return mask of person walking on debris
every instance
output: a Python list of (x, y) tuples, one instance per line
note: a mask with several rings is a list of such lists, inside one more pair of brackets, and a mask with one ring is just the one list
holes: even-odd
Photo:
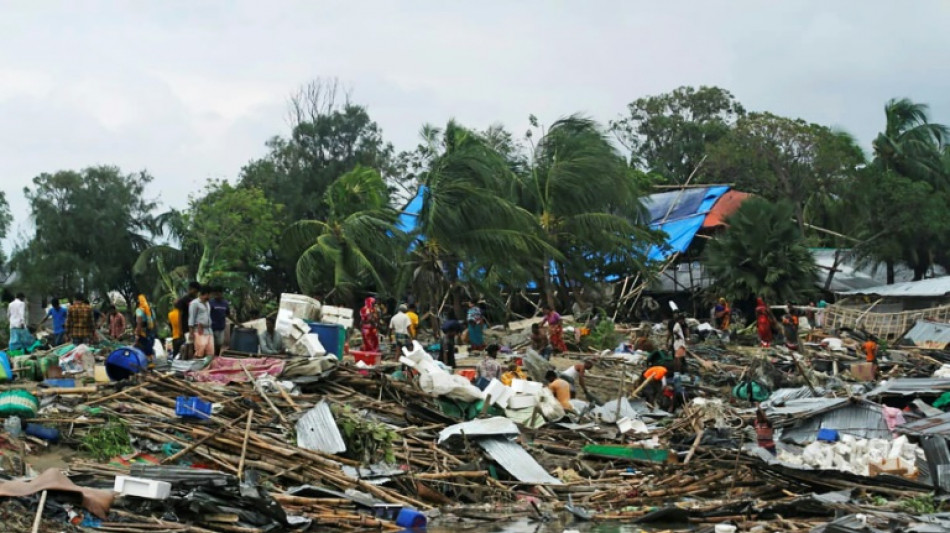
[(787, 303), (786, 312), (782, 319), (784, 333), (786, 340), (786, 345), (791, 349), (797, 349), (799, 340), (798, 336), (799, 322), (798, 311), (793, 307), (791, 303)]
[(397, 312), (390, 320), (389, 327), (391, 337), (394, 343), (394, 351), (398, 359), (400, 352), (400, 348), (404, 347), (408, 349), (412, 348), (410, 329), (412, 326), (412, 321), (406, 312), (408, 308), (404, 303), (398, 306)]
[(716, 328), (727, 333), (731, 325), (731, 309), (729, 303), (725, 298), (721, 297), (715, 307), (714, 315), (716, 320)]
[(109, 336), (114, 339), (117, 340), (121, 339), (125, 334), (127, 323), (125, 316), (117, 310), (116, 305), (110, 305), (108, 315), (108, 328)]
[(27, 312), (25, 300), (25, 295), (22, 293), (17, 293), (14, 300), (9, 304), (7, 313), (10, 329), (10, 339), (9, 346), (10, 350), (25, 350), (28, 346), (30, 334), (27, 325)]
[(862, 346), (866, 356), (866, 362), (872, 364), (872, 368), (875, 375), (877, 374), (878, 364), (878, 356), (879, 346), (876, 340), (873, 336), (869, 336), (866, 342)]
[(548, 338), (541, 329), (541, 324), (536, 323), (531, 325), (531, 332), (530, 336), (531, 348), (537, 352), (542, 357), (546, 360), (550, 359), (552, 349), (551, 349)]
[(415, 340), (417, 338), (420, 321), (420, 317), (417, 313), (415, 303), (409, 303), (406, 313), (410, 321), (409, 333), (411, 340)]
[(219, 286), (212, 289), (209, 304), (211, 319), (211, 326), (214, 342), (216, 355), (220, 354), (224, 347), (227, 322), (231, 312), (230, 303), (223, 297), (223, 288)]
[(773, 427), (761, 407), (757, 407), (754, 425), (758, 446), (765, 449), (774, 456), (776, 453), (776, 446), (773, 437)]
[(441, 329), (443, 333), (440, 344), (440, 353), (439, 360), (445, 365), (451, 368), (456, 367), (455, 352), (455, 345), (457, 337), (461, 334), (464, 329), (462, 323), (455, 319), (453, 314), (449, 313), (446, 320), (442, 324)]
[(772, 317), (770, 312), (763, 299), (760, 297), (756, 300), (757, 304), (755, 309), (757, 329), (760, 342), (763, 347), (770, 347), (773, 341), (772, 324)]
[(379, 319), (379, 313), (376, 304), (376, 299), (372, 297), (367, 297), (364, 301), (364, 306), (360, 310), (362, 342), (362, 350), (366, 352), (377, 352), (379, 348), (379, 335), (378, 331)]
[(560, 377), (569, 383), (572, 398), (576, 396), (576, 388), (579, 386), (584, 392), (586, 397), (590, 398), (590, 394), (587, 390), (585, 380), (586, 371), (594, 367), (594, 360), (588, 359), (583, 362), (575, 364), (560, 372)]
[(672, 374), (672, 370), (665, 365), (656, 365), (647, 369), (642, 375), (642, 380), (649, 380), (644, 386), (643, 397), (654, 406), (658, 405), (667, 386), (667, 375)]
[(546, 372), (545, 378), (548, 382), (548, 388), (561, 405), (564, 410), (568, 412), (574, 412), (574, 408), (570, 401), (573, 395), (573, 388), (569, 382), (552, 370)]
[(563, 353), (568, 351), (563, 338), (563, 326), (561, 317), (549, 304), (542, 307), (544, 317), (541, 323), (547, 327), (551, 347), (554, 353)]
[(178, 308), (173, 306), (167, 316), (172, 338), (172, 347), (170, 357), (178, 357), (185, 342), (185, 339), (180, 318), (180, 312)]
[(45, 323), (47, 319), (52, 319), (53, 329), (53, 336), (51, 346), (59, 346), (65, 343), (66, 331), (65, 326), (67, 314), (67, 309), (62, 306), (59, 298), (53, 298), (49, 309), (41, 324)]
[(476, 370), (477, 373), (476, 386), (484, 390), (491, 380), (500, 378), (502, 371), (502, 366), (497, 360), (497, 354), (501, 348), (496, 344), (492, 344), (487, 347), (483, 360), (477, 365)]
[(135, 312), (136, 323), (135, 328), (135, 347), (142, 351), (146, 356), (149, 362), (153, 363), (155, 336), (155, 323), (151, 308), (144, 294), (139, 294), (138, 299), (138, 306)]
[(686, 324), (685, 319), (682, 315), (677, 315), (673, 327), (672, 334), (674, 358), (673, 370), (677, 372), (683, 372), (685, 368), (685, 360), (687, 353), (687, 335), (689, 330)]
[(276, 319), (272, 314), (265, 319), (266, 327), (265, 331), (259, 334), (259, 350), (262, 355), (275, 355), (283, 353), (284, 349), (282, 336), (276, 330)]
[(473, 351), (485, 349), (484, 335), (485, 323), (483, 314), (481, 309), (475, 301), (469, 301), (466, 319), (470, 346)]
[(67, 308), (67, 314), (66, 329), (72, 343), (76, 345), (85, 344), (92, 342), (94, 333), (94, 316), (92, 308), (85, 300), (83, 294), (77, 294), (74, 299), (73, 303)]
[(210, 299), (210, 292), (207, 286), (203, 286), (199, 289), (198, 297), (190, 302), (188, 311), (189, 321), (189, 331), (191, 335), (191, 341), (194, 347), (194, 357), (199, 358), (215, 355), (214, 348), (214, 339), (211, 327), (211, 318), (209, 301)]

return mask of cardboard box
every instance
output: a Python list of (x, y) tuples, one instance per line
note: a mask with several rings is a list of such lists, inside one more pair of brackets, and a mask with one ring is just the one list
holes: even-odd
[(860, 381), (874, 381), (875, 378), (874, 373), (874, 364), (865, 362), (861, 363), (851, 364), (850, 369), (851, 376)]

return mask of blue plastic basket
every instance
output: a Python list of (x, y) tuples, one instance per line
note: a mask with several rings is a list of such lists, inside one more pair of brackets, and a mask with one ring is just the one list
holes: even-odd
[(190, 397), (180, 396), (176, 398), (176, 415), (182, 418), (187, 418), (205, 420), (211, 418), (211, 412), (212, 404), (197, 397)]

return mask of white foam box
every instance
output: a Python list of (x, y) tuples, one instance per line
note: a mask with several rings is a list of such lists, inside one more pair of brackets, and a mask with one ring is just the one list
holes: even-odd
[(541, 383), (527, 380), (513, 379), (511, 387), (514, 393), (528, 394), (533, 395), (539, 394), (544, 387)]
[(289, 293), (283, 293), (280, 298), (279, 309), (290, 311), (294, 317), (306, 320), (316, 320), (320, 319), (321, 307), (320, 301), (304, 295)]
[(512, 389), (510, 387), (506, 386), (496, 379), (492, 379), (484, 391), (485, 397), (491, 396), (491, 403), (494, 405), (498, 405), (503, 408), (506, 408), (508, 404), (508, 400), (513, 393)]
[(156, 500), (164, 500), (170, 495), (171, 483), (164, 481), (147, 479), (128, 476), (116, 476), (114, 487), (114, 491), (119, 493), (124, 496), (131, 496)]
[(352, 309), (348, 308), (331, 306), (323, 306), (321, 309), (321, 322), (324, 323), (341, 325), (345, 328), (349, 329), (353, 327), (353, 317), (354, 313)]
[(514, 394), (507, 400), (507, 409), (521, 409), (530, 408), (536, 406), (538, 402), (537, 397), (533, 395), (519, 394)]
[(295, 317), (291, 322), (291, 327), (288, 333), (288, 336), (295, 341), (300, 339), (306, 335), (310, 334), (310, 326), (305, 321)]

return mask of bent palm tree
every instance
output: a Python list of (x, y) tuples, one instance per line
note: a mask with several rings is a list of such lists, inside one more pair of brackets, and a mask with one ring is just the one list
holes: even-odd
[(284, 252), (297, 256), (296, 269), (297, 280), (302, 290), (308, 293), (323, 291), (348, 293), (364, 283), (371, 282), (382, 288), (386, 277), (381, 274), (393, 267), (395, 244), (403, 242), (395, 227), (397, 213), (388, 204), (388, 191), (385, 183), (377, 171), (366, 167), (358, 166), (330, 185), (324, 196), (328, 215), (326, 221), (306, 220), (295, 222), (284, 233)]
[(943, 149), (950, 135), (950, 130), (944, 125), (929, 122), (927, 105), (915, 103), (905, 98), (900, 100), (892, 99), (885, 105), (886, 124), (885, 130), (878, 135), (872, 143), (877, 162), (883, 166), (884, 170), (891, 170), (913, 179), (921, 179), (933, 184), (943, 175), (941, 158)]

